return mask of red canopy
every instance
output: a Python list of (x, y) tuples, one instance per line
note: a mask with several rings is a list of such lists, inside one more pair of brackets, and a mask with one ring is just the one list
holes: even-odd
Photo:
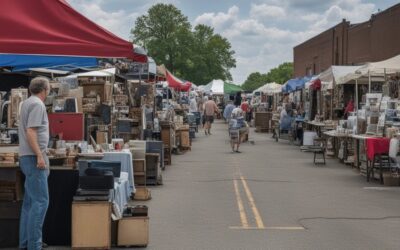
[(192, 83), (187, 81), (185, 82), (180, 79), (176, 77), (167, 70), (166, 71), (166, 76), (168, 84), (169, 87), (185, 92), (189, 91), (191, 87)]
[(320, 79), (316, 79), (314, 80), (313, 80), (310, 86), (311, 89), (316, 90), (320, 90), (321, 88), (321, 81)]
[(94, 23), (76, 11), (64, 0), (1, 0), (0, 31), (0, 53), (19, 54), (48, 55), (75, 56), (80, 56), (106, 58), (127, 58), (141, 62), (147, 62), (147, 56), (135, 53), (133, 49), (133, 44), (118, 37)]

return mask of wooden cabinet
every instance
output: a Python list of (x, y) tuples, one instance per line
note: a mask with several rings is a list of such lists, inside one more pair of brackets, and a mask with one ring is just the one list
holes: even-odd
[(72, 207), (72, 249), (110, 249), (111, 245), (111, 202), (73, 202)]

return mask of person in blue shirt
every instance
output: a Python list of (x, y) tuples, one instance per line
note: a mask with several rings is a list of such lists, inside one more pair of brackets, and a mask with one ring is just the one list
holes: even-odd
[(226, 106), (224, 110), (223, 116), (227, 122), (229, 125), (229, 123), (231, 116), (233, 109), (234, 111), (235, 105), (232, 103), (234, 102), (230, 100)]

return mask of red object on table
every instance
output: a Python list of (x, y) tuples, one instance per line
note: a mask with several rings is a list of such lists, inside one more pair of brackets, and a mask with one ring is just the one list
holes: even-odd
[(49, 123), (50, 135), (53, 136), (59, 135), (61, 140), (74, 140), (79, 141), (84, 140), (84, 115), (81, 113), (52, 113), (48, 115)]
[(390, 138), (367, 138), (366, 141), (366, 148), (367, 156), (368, 160), (372, 161), (373, 160), (375, 155), (384, 154), (388, 154), (389, 150), (390, 142)]

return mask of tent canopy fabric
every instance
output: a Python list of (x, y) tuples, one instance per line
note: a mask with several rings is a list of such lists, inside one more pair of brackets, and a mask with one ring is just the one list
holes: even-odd
[[(348, 73), (340, 78), (339, 81), (341, 83), (346, 83), (352, 80), (359, 79), (363, 77), (369, 77), (367, 76), (378, 77), (383, 77), (385, 73), (386, 74), (392, 74), (399, 73), (400, 71), (400, 55), (378, 62), (371, 62), (361, 66), (355, 66), (358, 67), (354, 69), (354, 71)], [(377, 81), (381, 81), (381, 79), (379, 80)]]
[(94, 67), (98, 65), (96, 58), (90, 57), (75, 57), (53, 56), (38, 56), (26, 55), (4, 54), (0, 54), (0, 67), (11, 67), (13, 71), (27, 71), (33, 68), (52, 68), (69, 66), (74, 67)]
[(127, 58), (141, 62), (147, 62), (147, 56), (134, 52), (133, 44), (118, 37), (94, 23), (76, 11), (64, 0), (37, 0), (33, 1), (19, 0), (1, 0), (2, 13), (0, 16), (1, 29), (0, 30), (0, 53), (11, 54), (46, 55), (71, 56), (78, 56), (104, 58)]
[(166, 76), (169, 87), (185, 92), (189, 91), (192, 85), (192, 83), (191, 82), (182, 80), (173, 75), (172, 73), (167, 70), (166, 71)]
[(244, 90), (238, 85), (231, 83), (225, 82), (224, 85), (224, 94), (230, 94), (228, 95), (234, 94), (238, 92), (240, 92)]
[(83, 73), (73, 74), (66, 77), (66, 78), (70, 78), (85, 77), (85, 76), (90, 77), (109, 77), (115, 75), (116, 69), (114, 68), (108, 68), (110, 69), (106, 69), (95, 71), (85, 72)]
[(364, 76), (368, 75), (369, 72), (372, 75), (382, 74), (386, 73), (387, 74), (394, 74), (400, 72), (400, 55), (397, 55), (397, 56), (390, 58), (389, 59), (377, 62), (371, 62), (366, 64), (358, 69), (356, 73), (360, 74)]
[(281, 93), (282, 91), (282, 85), (274, 82), (270, 83), (268, 83), (260, 87), (254, 91), (252, 92), (262, 92), (266, 94), (270, 94)]
[(338, 84), (343, 84), (347, 82), (343, 82), (343, 77), (347, 75), (355, 72), (360, 66), (339, 66), (333, 65), (326, 70), (320, 73), (319, 77), (318, 77), (321, 81), (322, 85), (327, 85), (328, 87), (326, 88), (331, 89), (333, 88), (333, 83)]
[(221, 95), (224, 94), (224, 83), (223, 81), (219, 79), (220, 80), (213, 80), (204, 87), (204, 92), (208, 93), (213, 94)]
[(292, 92), (293, 92), (301, 89), (305, 87), (305, 83), (309, 81), (312, 78), (306, 76), (301, 78), (296, 78), (288, 80), (282, 87), (282, 92), (287, 92), (285, 93)]

